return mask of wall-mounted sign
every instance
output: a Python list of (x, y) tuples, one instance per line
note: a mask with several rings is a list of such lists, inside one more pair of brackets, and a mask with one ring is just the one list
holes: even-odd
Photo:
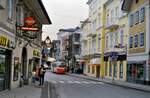
[(26, 21), (24, 21), (26, 26), (30, 27), (34, 25), (35, 24), (35, 20), (31, 17), (28, 17), (24, 19)]
[(10, 48), (14, 49), (15, 47), (15, 43), (7, 38), (8, 37), (0, 36), (0, 46), (8, 48)]
[(40, 56), (40, 52), (37, 50), (33, 50), (33, 56), (41, 57)]
[(20, 27), (21, 30), (32, 31), (38, 31), (38, 28), (28, 27)]

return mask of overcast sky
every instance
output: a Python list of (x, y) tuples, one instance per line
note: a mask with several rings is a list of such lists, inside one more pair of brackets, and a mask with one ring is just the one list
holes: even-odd
[(50, 36), (51, 40), (57, 39), (57, 34), (55, 33), (58, 33), (58, 30), (64, 28), (62, 29), (69, 28), (73, 28), (79, 25), (80, 25), (80, 21), (81, 21), (85, 20), (88, 16), (88, 5), (85, 3), (89, 0), (42, 0), (47, 11), (50, 18), (52, 22), (52, 25), (47, 26), (43, 26), (43, 33), (42, 40), (43, 40), (48, 36)]

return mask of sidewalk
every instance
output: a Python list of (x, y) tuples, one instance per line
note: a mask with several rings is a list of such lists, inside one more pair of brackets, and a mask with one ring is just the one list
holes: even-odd
[(0, 94), (0, 98), (41, 98), (41, 88), (37, 86), (29, 85), (30, 86), (19, 87), (21, 88), (16, 88), (11, 90), (1, 91)]
[(150, 92), (150, 86), (143, 85), (130, 83), (122, 81), (113, 80), (107, 79), (102, 79), (88, 76), (76, 74), (72, 74), (68, 73), (68, 75), (76, 77), (85, 79), (89, 80), (102, 82), (113, 85), (124, 87), (138, 90), (148, 92)]

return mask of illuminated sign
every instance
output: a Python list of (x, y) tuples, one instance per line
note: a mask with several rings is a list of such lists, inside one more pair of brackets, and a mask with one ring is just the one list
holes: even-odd
[(33, 50), (33, 55), (39, 57), (40, 57), (40, 52), (36, 50)]
[(0, 46), (9, 48), (13, 48), (14, 50), (15, 46), (15, 43), (7, 38), (8, 37), (0, 36)]
[(26, 19), (25, 17), (25, 25), (29, 27), (33, 26), (35, 24), (35, 20), (31, 17), (27, 17)]
[(38, 28), (26, 27), (20, 27), (21, 30), (34, 31), (38, 31)]

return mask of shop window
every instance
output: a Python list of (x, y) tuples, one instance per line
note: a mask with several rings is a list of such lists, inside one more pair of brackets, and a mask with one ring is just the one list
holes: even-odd
[(144, 33), (140, 33), (140, 46), (144, 46)]
[(123, 78), (123, 61), (121, 61), (120, 64), (120, 78)]
[(133, 48), (133, 38), (134, 37), (130, 36), (129, 41), (129, 48)]
[(13, 80), (16, 81), (18, 80), (19, 76), (19, 57), (15, 57), (14, 60), (14, 73)]
[(117, 75), (117, 64), (114, 64), (114, 76), (116, 79)]
[(145, 8), (142, 8), (140, 11), (140, 22), (143, 22), (145, 18)]
[(138, 47), (138, 34), (136, 34), (134, 40), (134, 46), (135, 48)]
[(95, 72), (95, 68), (96, 67), (92, 66), (92, 74), (96, 73)]

